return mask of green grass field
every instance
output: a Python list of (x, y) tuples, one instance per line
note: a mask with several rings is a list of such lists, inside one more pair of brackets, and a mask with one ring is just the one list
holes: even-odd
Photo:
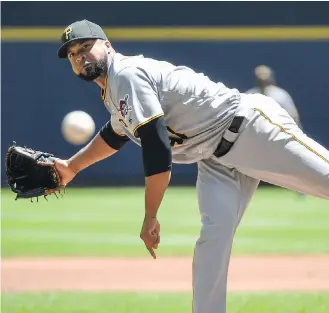
[[(55, 196), (51, 196), (48, 202), (41, 198), (38, 203), (31, 203), (27, 200), (14, 201), (14, 195), (8, 190), (2, 190), (2, 257), (59, 255), (140, 256), (147, 255), (139, 236), (144, 210), (144, 193), (142, 188), (75, 189), (69, 188), (64, 198), (57, 200)], [(301, 200), (295, 193), (280, 189), (261, 188), (257, 192), (240, 225), (235, 238), (233, 254), (268, 253), (329, 253), (329, 202), (309, 197)], [(199, 235), (200, 221), (194, 188), (169, 188), (159, 214), (161, 225), (161, 244), (158, 251), (159, 255), (192, 255), (194, 244)]]
[[(47, 294), (42, 293), (38, 294), (3, 294), (2, 313), (155, 313), (191, 313), (191, 301), (192, 299), (190, 294), (173, 294), (139, 293), (115, 294), (72, 293), (60, 294), (62, 293)], [(262, 294), (236, 293), (229, 295), (227, 307), (229, 313), (328, 313), (329, 303), (329, 294), (313, 293), (266, 293)]]
[[(69, 188), (64, 198), (59, 200), (54, 196), (50, 197), (49, 202), (40, 199), (38, 204), (22, 200), (14, 202), (14, 196), (9, 190), (2, 190), (2, 257), (27, 256), (148, 256), (143, 244), (139, 238), (139, 233), (143, 216), (144, 196), (142, 188), (77, 189)], [(312, 254), (329, 252), (329, 202), (309, 197), (301, 200), (295, 193), (280, 189), (260, 188), (255, 196), (242, 221), (236, 235), (233, 254)], [(75, 293), (2, 293), (2, 313), (131, 313), (190, 313), (192, 294), (182, 293), (172, 294), (168, 293)], [(200, 224), (196, 196), (194, 188), (169, 188), (159, 214), (161, 225), (162, 240), (158, 255), (192, 255), (195, 241), (198, 236)], [(228, 299), (228, 313), (329, 313), (329, 293), (319, 293), (230, 293)]]

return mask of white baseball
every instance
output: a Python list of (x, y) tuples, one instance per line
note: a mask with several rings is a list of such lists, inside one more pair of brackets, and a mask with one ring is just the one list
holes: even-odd
[(64, 137), (69, 143), (76, 145), (80, 145), (84, 144), (90, 140), (93, 135), (95, 131), (95, 125), (94, 121), (91, 116), (87, 113), (83, 111), (72, 111), (65, 116), (62, 122), (61, 130)]

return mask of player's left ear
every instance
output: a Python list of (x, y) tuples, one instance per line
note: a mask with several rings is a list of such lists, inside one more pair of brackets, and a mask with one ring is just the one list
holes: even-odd
[(107, 48), (111, 48), (112, 46), (110, 42), (111, 41), (105, 41), (105, 44)]

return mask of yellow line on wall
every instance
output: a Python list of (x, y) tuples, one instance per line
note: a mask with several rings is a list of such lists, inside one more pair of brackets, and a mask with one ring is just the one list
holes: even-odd
[[(286, 41), (293, 40), (297, 41), (318, 40), (329, 40), (329, 27), (321, 26), (304, 27), (299, 27), (140, 27), (114, 28), (105, 27), (104, 29), (110, 40), (115, 41), (278, 41)], [(45, 28), (29, 27), (3, 27), (1, 33), (2, 41), (58, 41), (65, 27), (49, 27)]]

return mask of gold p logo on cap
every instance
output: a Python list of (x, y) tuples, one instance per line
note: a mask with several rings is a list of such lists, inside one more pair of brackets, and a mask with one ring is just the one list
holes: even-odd
[(72, 28), (71, 27), (67, 27), (64, 31), (65, 35), (65, 39), (68, 40), (69, 40), (69, 36), (72, 31)]

